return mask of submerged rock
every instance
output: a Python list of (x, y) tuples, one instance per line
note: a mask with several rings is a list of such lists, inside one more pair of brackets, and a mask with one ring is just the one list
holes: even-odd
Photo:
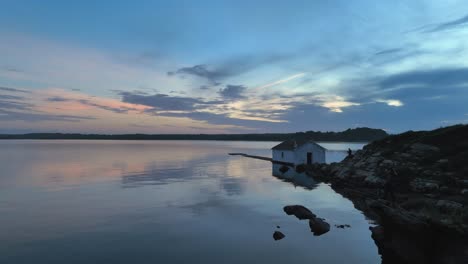
[(297, 173), (302, 173), (306, 171), (306, 169), (305, 165), (300, 165), (296, 166), (296, 169), (295, 169)]
[(343, 224), (339, 225), (335, 225), (336, 228), (340, 228), (343, 229), (352, 227), (348, 224)]
[(280, 167), (279, 171), (284, 174), (285, 173), (289, 170), (289, 167), (284, 165)]
[(309, 226), (311, 230), (311, 232), (313, 232), (315, 236), (319, 236), (326, 233), (330, 230), (330, 225), (322, 219), (320, 218), (311, 218), (313, 219), (309, 219)]
[(382, 226), (378, 225), (379, 226), (369, 227), (369, 228), (371, 232), (371, 236), (372, 238), (375, 242), (378, 247), (381, 247), (384, 241), (384, 229)]
[(283, 239), (285, 236), (282, 232), (278, 231), (276, 231), (273, 233), (273, 237), (275, 241)]
[(317, 216), (310, 211), (310, 210), (305, 207), (301, 205), (288, 205), (283, 208), (284, 212), (288, 215), (293, 215), (297, 217), (298, 219), (302, 220), (307, 219), (311, 219), (316, 217)]

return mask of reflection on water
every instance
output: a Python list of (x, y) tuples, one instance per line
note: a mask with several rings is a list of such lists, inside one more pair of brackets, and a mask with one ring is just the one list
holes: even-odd
[(318, 186), (316, 181), (315, 181), (304, 173), (299, 173), (292, 167), (290, 167), (278, 164), (272, 164), (272, 175), (285, 182), (291, 183), (294, 186), (300, 186), (306, 189), (311, 190), (316, 187)]
[[(379, 259), (364, 216), (352, 206), (351, 202), (336, 193), (327, 185), (314, 183), (308, 178), (298, 178), (290, 184), (271, 176), (271, 162), (228, 156), (227, 152), (243, 152), (255, 155), (270, 156), (270, 149), (277, 142), (134, 141), (0, 141), (0, 235), (0, 263), (211, 263), (290, 263), (305, 262), (328, 263), (377, 263)], [(352, 228), (344, 230), (336, 229), (321, 237), (312, 236), (306, 223), (285, 215), (281, 208), (288, 204), (304, 204), (332, 224), (351, 224)], [(278, 224), (287, 238), (274, 242), (271, 236)], [(296, 188), (297, 184), (312, 189)]]

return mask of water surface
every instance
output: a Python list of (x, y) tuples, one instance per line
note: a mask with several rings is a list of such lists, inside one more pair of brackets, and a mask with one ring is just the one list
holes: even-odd
[[(380, 259), (368, 229), (369, 223), (350, 201), (335, 193), (328, 185), (319, 184), (311, 190), (281, 180), (272, 176), (270, 162), (227, 155), (228, 152), (242, 152), (256, 155), (271, 156), (270, 149), (276, 142), (155, 141), (24, 141), (0, 141), (0, 264), (38, 263), (379, 263)], [(284, 214), (282, 207), (289, 204), (303, 204), (328, 221), (333, 226), (329, 233), (316, 237), (309, 231), (308, 223)], [(327, 153), (327, 162), (336, 161), (344, 157), (346, 148), (359, 149), (363, 144), (328, 143), (323, 146), (335, 150)], [(286, 237), (282, 241), (273, 241), (272, 235), (278, 225)], [(333, 224), (350, 224), (352, 229), (336, 229)]]

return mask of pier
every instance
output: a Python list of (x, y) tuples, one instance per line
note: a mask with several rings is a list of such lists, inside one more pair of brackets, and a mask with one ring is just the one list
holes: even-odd
[(228, 153), (229, 155), (234, 156), (241, 156), (249, 158), (258, 159), (262, 160), (269, 161), (275, 164), (279, 164), (287, 166), (294, 167), (294, 164), (289, 162), (285, 162), (273, 160), (272, 158), (260, 156), (246, 154), (244, 153)]

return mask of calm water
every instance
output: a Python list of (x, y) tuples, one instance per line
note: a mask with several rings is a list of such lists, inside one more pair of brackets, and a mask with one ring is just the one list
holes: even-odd
[[(271, 162), (226, 155), (230, 152), (241, 152), (269, 156), (274, 142), (136, 141), (0, 141), (0, 264), (39, 263), (381, 263), (376, 247), (370, 236), (369, 223), (361, 213), (355, 209), (350, 201), (332, 191), (329, 186), (320, 183), (312, 191), (271, 176)], [(286, 215), (281, 209), (287, 204), (304, 204), (332, 225), (331, 232), (315, 238), (309, 230), (308, 223)], [(337, 161), (346, 155), (339, 149), (359, 149), (363, 144), (328, 144), (324, 147), (336, 150), (327, 153), (327, 161)], [(282, 241), (273, 241), (272, 235), (278, 224), (286, 237)], [(336, 229), (333, 224), (350, 224), (352, 229)]]

